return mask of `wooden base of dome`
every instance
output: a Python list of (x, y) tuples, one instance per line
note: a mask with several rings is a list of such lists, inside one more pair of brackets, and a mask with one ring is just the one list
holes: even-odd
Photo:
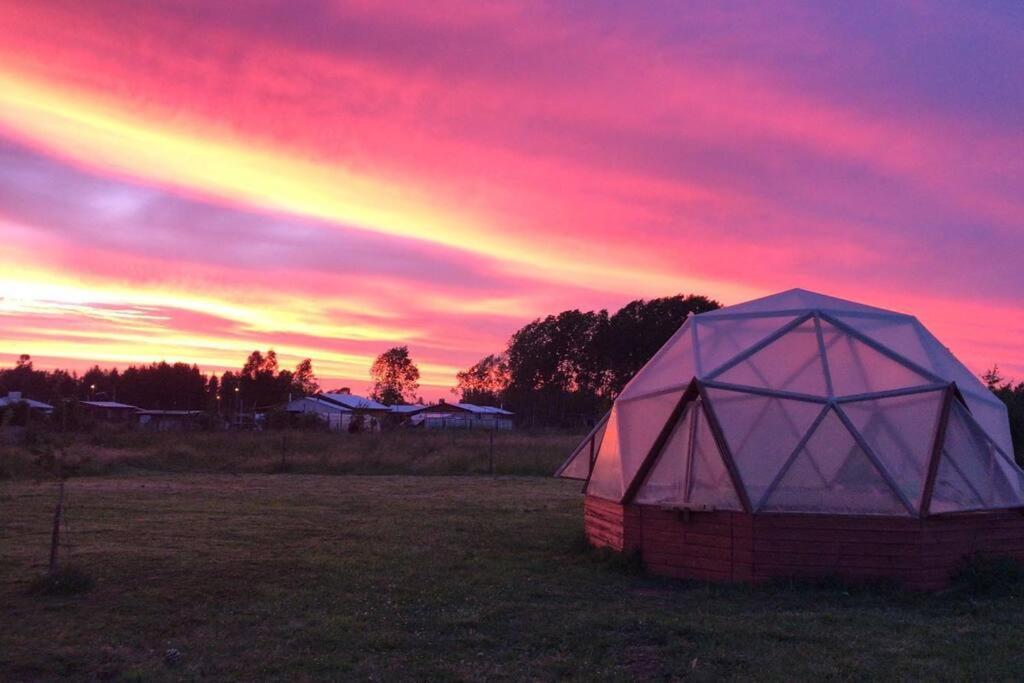
[(761, 582), (778, 578), (839, 577), (852, 582), (889, 580), (915, 590), (934, 590), (946, 587), (962, 562), (973, 555), (1012, 556), (1024, 562), (1024, 510), (965, 513), (924, 518), (803, 514), (751, 514), (725, 511), (682, 511), (632, 504), (625, 506), (589, 495), (585, 499), (585, 533), (591, 544), (626, 552), (639, 552), (646, 569), (655, 575), (722, 582)]

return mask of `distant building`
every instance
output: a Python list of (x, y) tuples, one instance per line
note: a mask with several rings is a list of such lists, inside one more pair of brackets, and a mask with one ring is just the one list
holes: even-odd
[(393, 405), (389, 407), (390, 412), (395, 415), (403, 417), (408, 417), (427, 410), (430, 406), (423, 404), (412, 404), (408, 405)]
[(135, 421), (136, 415), (140, 409), (135, 406), (112, 401), (79, 401), (82, 412), (90, 418), (97, 421), (121, 423)]
[(385, 405), (371, 399), (352, 394), (346, 389), (336, 392), (330, 392), (317, 394), (318, 397), (331, 401), (349, 408), (355, 412), (378, 417), (382, 417), (390, 412), (390, 408)]
[(514, 428), (514, 413), (505, 409), (492, 406), (483, 406), (467, 403), (448, 403), (443, 400), (441, 402), (427, 406), (413, 413), (408, 419), (409, 425), (431, 429), (484, 429), (506, 431)]
[(201, 428), (204, 417), (203, 411), (187, 410), (139, 410), (136, 414), (138, 421), (138, 425), (142, 428), (158, 431), (183, 431)]
[(289, 413), (315, 413), (333, 429), (347, 430), (351, 427), (354, 420), (362, 420), (362, 429), (366, 431), (378, 431), (385, 417), (391, 414), (391, 408), (369, 398), (353, 395), (346, 391), (321, 393), (291, 401), (283, 408)]
[(0, 397), (0, 409), (21, 403), (26, 404), (30, 411), (46, 414), (51, 414), (55, 408), (52, 405), (24, 397), (22, 392), (15, 391), (11, 391), (4, 397)]
[(324, 399), (315, 395), (292, 400), (285, 405), (284, 411), (295, 414), (314, 414), (326, 423), (329, 428), (336, 430), (348, 430), (353, 412), (350, 408), (332, 401)]

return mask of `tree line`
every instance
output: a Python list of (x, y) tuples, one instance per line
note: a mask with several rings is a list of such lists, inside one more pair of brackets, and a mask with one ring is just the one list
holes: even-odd
[(578, 428), (593, 424), (610, 406), (615, 397), (632, 377), (680, 327), (689, 315), (714, 310), (722, 306), (716, 301), (701, 295), (677, 295), (647, 300), (633, 300), (611, 315), (607, 310), (591, 311), (569, 310), (532, 321), (513, 334), (503, 352), (489, 355), (457, 375), (457, 385), (453, 390), (464, 402), (502, 405), (517, 414), (519, 422), (525, 426)]
[[(605, 413), (624, 386), (690, 316), (719, 308), (720, 303), (701, 294), (634, 300), (611, 314), (606, 310), (592, 311), (568, 310), (534, 320), (513, 333), (502, 352), (487, 355), (458, 374), (453, 392), (464, 402), (505, 407), (516, 414), (521, 427), (581, 428), (591, 425)], [(149, 409), (202, 410), (223, 415), (278, 406), (293, 398), (314, 394), (321, 390), (310, 359), (302, 360), (293, 370), (281, 368), (274, 350), (251, 352), (239, 370), (206, 376), (195, 364), (161, 362), (129, 367), (123, 371), (93, 367), (81, 375), (63, 370), (35, 370), (29, 355), (21, 356), (14, 367), (0, 370), (0, 397), (12, 390), (59, 407), (62, 401), (74, 399), (114, 400)], [(370, 397), (387, 405), (423, 402), (418, 393), (420, 373), (406, 346), (396, 346), (378, 355), (370, 369)], [(982, 378), (1008, 407), (1014, 443), (1020, 457), (1024, 457), (1024, 382), (1006, 382), (995, 367)]]
[[(569, 310), (529, 323), (513, 334), (504, 352), (488, 356), (459, 374), (454, 392), (465, 402), (504, 406), (517, 413), (525, 426), (560, 427), (583, 427), (604, 412), (624, 385), (678, 328), (689, 315), (719, 308), (718, 302), (700, 295), (679, 296), (633, 301), (615, 312)], [(36, 370), (29, 355), (22, 355), (13, 368), (0, 370), (0, 396), (12, 390), (56, 406), (67, 400), (111, 400), (148, 409), (199, 410), (226, 415), (278, 406), (290, 399), (313, 394), (320, 390), (310, 359), (303, 360), (293, 370), (280, 367), (276, 353), (272, 350), (251, 352), (240, 369), (205, 376), (195, 364), (163, 362), (108, 369), (94, 366), (81, 375), (63, 370)], [(370, 370), (370, 397), (387, 405), (419, 402), (419, 371), (406, 346), (396, 346), (377, 356)]]
[(14, 367), (0, 370), (0, 396), (5, 396), (10, 392), (21, 392), (25, 397), (60, 406), (66, 401), (81, 400), (114, 401), (152, 410), (199, 410), (229, 414), (244, 407), (248, 409), (278, 405), (293, 397), (308, 395), (320, 391), (310, 358), (303, 360), (292, 370), (280, 368), (276, 354), (272, 349), (264, 352), (257, 350), (251, 353), (239, 370), (205, 376), (196, 364), (159, 362), (143, 365), (132, 365), (125, 369), (92, 367), (81, 375), (61, 369), (47, 371), (35, 368), (29, 355), (20, 356)]
[[(6, 396), (8, 392), (21, 392), (23, 396), (55, 405), (71, 400), (114, 401), (153, 410), (203, 410), (227, 413), (278, 406), (289, 400), (319, 393), (320, 384), (315, 374), (311, 359), (304, 359), (292, 370), (281, 367), (275, 350), (253, 350), (240, 369), (205, 375), (196, 364), (159, 362), (143, 365), (132, 365), (125, 369), (92, 367), (82, 374), (61, 369), (51, 370), (35, 369), (30, 355), (21, 355), (13, 368), (0, 369), (0, 396)], [(418, 395), (420, 371), (410, 357), (408, 346), (390, 348), (375, 359), (370, 371), (370, 397), (388, 405), (423, 401)]]

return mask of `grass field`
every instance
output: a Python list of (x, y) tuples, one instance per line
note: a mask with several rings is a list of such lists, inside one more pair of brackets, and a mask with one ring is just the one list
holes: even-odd
[[(29, 584), (45, 567), (54, 483), (7, 479), (0, 486), (0, 680), (72, 677), (87, 679), (314, 678), (425, 679), (674, 679), (797, 679), (801, 678), (1020, 679), (1024, 674), (1022, 594), (1018, 589), (994, 598), (957, 591), (931, 596), (795, 586), (721, 587), (646, 579), (629, 565), (588, 549), (582, 540), (581, 503), (576, 484), (537, 477), (442, 477), (195, 473), (73, 479), (68, 490), (71, 560), (95, 579), (93, 590), (73, 598), (28, 595)], [(181, 652), (176, 664), (165, 661), (170, 647)]]
[(38, 478), (47, 474), (35, 465), (39, 452), (57, 452), (62, 445), (69, 461), (82, 463), (77, 469), (84, 475), (120, 475), (159, 472), (252, 473), (363, 474), (408, 474), (431, 475), (492, 473), (516, 475), (550, 475), (579, 442), (583, 435), (559, 433), (495, 432), (471, 430), (392, 431), (356, 434), (314, 431), (218, 432), (154, 432), (106, 427), (90, 433), (70, 434), (43, 432), (30, 434), (27, 446), (0, 446), (0, 478)]

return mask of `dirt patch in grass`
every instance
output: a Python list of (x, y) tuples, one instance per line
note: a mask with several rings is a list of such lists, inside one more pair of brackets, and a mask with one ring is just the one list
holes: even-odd
[(45, 570), (54, 490), (52, 483), (0, 481), (0, 623), (15, 626), (0, 629), (0, 679), (95, 678), (192, 679), (618, 679), (792, 679), (797, 678), (1020, 679), (1024, 672), (1018, 641), (1024, 622), (1019, 588), (991, 598), (957, 592), (920, 596), (808, 586), (734, 587), (672, 582), (629, 571), (579, 543), (583, 516), (577, 483), (525, 477), (332, 476), (190, 473), (72, 480), (68, 489), (69, 546), (66, 557), (95, 580), (91, 591), (71, 597), (28, 595), (28, 584)]

